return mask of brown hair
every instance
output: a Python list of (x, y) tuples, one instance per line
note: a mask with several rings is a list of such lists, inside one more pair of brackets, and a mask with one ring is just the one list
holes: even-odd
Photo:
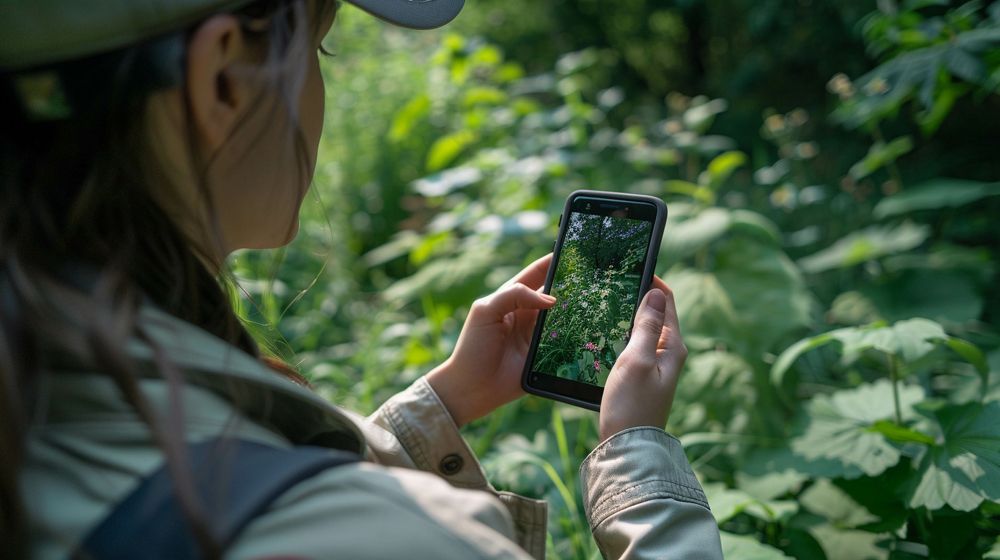
[[(32, 113), (13, 85), (18, 76), (0, 76), (0, 378), (0, 539), (12, 557), (28, 557), (27, 531), (28, 523), (19, 490), (19, 473), (25, 460), (25, 435), (40, 401), (43, 378), (65, 360), (109, 376), (151, 431), (165, 455), (179, 495), (206, 558), (222, 554), (206, 528), (190, 478), (181, 466), (185, 459), (180, 396), (183, 374), (158, 352), (137, 321), (138, 309), (146, 301), (227, 341), (259, 359), (259, 348), (233, 311), (227, 290), (232, 284), (225, 271), (210, 268), (214, 247), (205, 247), (186, 237), (151, 194), (163, 185), (143, 116), (150, 93), (182, 84), (187, 30), (128, 48), (47, 68), (71, 114), (51, 121)], [(301, 155), (300, 170), (309, 170), (303, 135), (297, 128), (297, 100), (307, 49), (311, 47), (306, 21), (322, 21), (320, 14), (306, 14), (305, 0), (268, 0), (254, 2), (239, 12), (249, 39), (259, 41), (267, 54), (261, 68), (271, 73), (275, 104), (261, 100), (255, 110), (285, 111)], [(139, 367), (125, 352), (126, 341), (135, 336), (153, 345), (155, 371), (169, 383), (170, 414), (163, 425), (155, 422), (138, 384)], [(201, 195), (214, 218), (206, 177), (214, 161), (200, 161), (192, 148), (191, 159), (199, 171)], [(240, 126), (227, 144), (237, 148), (236, 137), (263, 133)], [(304, 381), (291, 368), (271, 362), (274, 369), (293, 379)], [(186, 107), (190, 145), (194, 146), (190, 107)], [(312, 11), (336, 9), (332, 1), (319, 3)], [(208, 225), (216, 240), (219, 236), (217, 220)]]

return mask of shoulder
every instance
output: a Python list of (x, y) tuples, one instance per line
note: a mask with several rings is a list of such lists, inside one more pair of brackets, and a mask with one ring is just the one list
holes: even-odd
[(336, 556), (355, 559), (404, 557), (411, 558), (469, 559), (482, 558), (524, 558), (527, 554), (512, 541), (514, 533), (509, 514), (495, 497), (483, 491), (455, 489), (438, 476), (423, 472), (378, 466), (369, 462), (330, 469), (297, 485), (280, 497), (266, 513), (253, 521), (230, 550), (231, 558), (254, 558), (282, 556), (317, 558)]

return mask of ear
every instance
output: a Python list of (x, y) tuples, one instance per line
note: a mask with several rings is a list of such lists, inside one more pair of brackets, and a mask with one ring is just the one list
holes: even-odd
[(242, 30), (236, 17), (228, 14), (220, 14), (207, 19), (193, 33), (187, 45), (187, 78), (184, 92), (191, 108), (193, 123), (207, 153), (213, 153), (224, 143), (237, 123), (249, 99), (248, 84), (245, 75), (241, 76), (237, 70), (246, 56)]

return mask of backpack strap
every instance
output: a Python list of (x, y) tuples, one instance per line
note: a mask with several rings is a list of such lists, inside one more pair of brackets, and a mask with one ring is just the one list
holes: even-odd
[[(194, 486), (216, 540), (225, 550), (254, 518), (264, 512), (274, 500), (296, 484), (330, 468), (359, 461), (361, 457), (352, 453), (316, 447), (279, 448), (246, 440), (227, 438), (189, 445), (188, 450)], [(175, 498), (173, 483), (164, 465), (147, 477), (93, 529), (73, 554), (73, 558), (101, 560), (136, 558), (197, 558), (201, 556), (197, 542), (179, 503)]]

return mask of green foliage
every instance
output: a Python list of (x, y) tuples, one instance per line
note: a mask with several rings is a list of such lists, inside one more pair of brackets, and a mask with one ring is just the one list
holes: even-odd
[[(565, 196), (579, 187), (645, 193), (665, 198), (670, 212), (657, 270), (675, 291), (685, 340), (691, 352), (667, 428), (680, 437), (712, 503), (728, 558), (969, 558), (1000, 555), (1000, 313), (998, 172), (989, 124), (997, 121), (998, 8), (995, 3), (879, 2), (877, 11), (861, 2), (739, 2), (638, 0), (609, 5), (583, 0), (547, 4), (509, 0), (468, 7), (455, 32), (414, 34), (381, 26), (344, 8), (330, 40), (339, 56), (323, 66), (328, 85), (326, 127), (316, 178), (296, 241), (282, 252), (239, 254), (233, 264), (245, 290), (242, 308), (325, 396), (365, 413), (448, 356), (470, 304), (550, 248)], [(526, 397), (465, 429), (496, 486), (550, 500), (550, 557), (598, 558), (580, 502), (576, 466), (597, 442), (595, 414)], [(609, 363), (620, 347), (584, 336), (566, 363)], [(569, 314), (560, 332), (583, 331), (596, 315)], [(569, 269), (582, 269), (581, 255), (566, 251)], [(553, 13), (563, 17), (553, 41)], [(713, 95), (669, 93), (692, 89)]]

